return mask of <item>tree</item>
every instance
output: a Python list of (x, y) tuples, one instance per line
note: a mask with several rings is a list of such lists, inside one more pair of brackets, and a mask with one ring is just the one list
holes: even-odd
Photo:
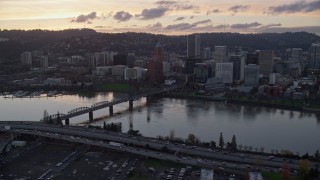
[(301, 159), (303, 160), (300, 160), (299, 167), (300, 173), (304, 176), (308, 174), (310, 168), (310, 164), (309, 160), (305, 159)]
[(320, 155), (319, 150), (316, 150), (314, 157), (316, 158), (320, 158)]
[(176, 131), (172, 130), (171, 129), (170, 134), (169, 136), (171, 140), (173, 140), (175, 136), (175, 132)]
[(104, 121), (103, 125), (103, 129), (106, 130), (107, 128), (106, 122)]
[(237, 149), (236, 137), (237, 136), (233, 135), (231, 143), (231, 147), (233, 151), (236, 151)]
[(189, 142), (193, 144), (196, 142), (196, 136), (195, 135), (191, 133), (191, 134), (188, 135), (188, 140), (187, 138), (188, 142)]
[(219, 141), (219, 147), (222, 148), (224, 147), (224, 141), (223, 136), (221, 131)]
[(211, 141), (210, 143), (210, 147), (211, 146), (214, 148), (216, 148), (216, 142), (215, 141)]
[(289, 171), (289, 166), (286, 164), (285, 164), (282, 171), (282, 179), (287, 180), (289, 179), (290, 169)]
[(46, 109), (43, 111), (43, 119), (46, 119), (49, 115)]

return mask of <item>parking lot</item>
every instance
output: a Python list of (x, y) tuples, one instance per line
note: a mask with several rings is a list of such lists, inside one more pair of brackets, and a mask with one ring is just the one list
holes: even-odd
[(8, 153), (6, 157), (5, 163), (0, 170), (1, 177), (0, 178), (7, 179), (25, 178), (26, 179), (36, 179), (40, 177), (44, 173), (58, 162), (60, 161), (74, 150), (74, 146), (67, 145), (65, 144), (61, 144), (58, 146), (53, 143), (42, 143), (35, 148), (29, 148), (30, 144), (24, 147), (16, 148), (16, 150)]

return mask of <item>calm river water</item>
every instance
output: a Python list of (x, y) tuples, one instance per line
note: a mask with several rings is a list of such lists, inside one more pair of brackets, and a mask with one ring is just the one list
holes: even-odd
[[(318, 149), (320, 150), (320, 115), (318, 114), (270, 108), (221, 103), (197, 100), (187, 100), (163, 98), (164, 99), (156, 99), (147, 107), (145, 98), (134, 102), (134, 111), (128, 112), (128, 103), (119, 104), (114, 107), (114, 116), (109, 118), (109, 109), (107, 108), (93, 112), (95, 118), (102, 119), (92, 124), (102, 126), (104, 121), (107, 123), (116, 122), (122, 122), (122, 132), (127, 132), (130, 127), (141, 132), (145, 136), (150, 136), (155, 137), (159, 135), (167, 136), (173, 129), (176, 137), (187, 138), (188, 134), (192, 133), (199, 137), (201, 141), (209, 141), (213, 140), (218, 142), (220, 132), (222, 132), (225, 141), (231, 141), (232, 135), (235, 134), (237, 139), (238, 144), (255, 147), (263, 147), (267, 152), (272, 149), (281, 150), (288, 150), (302, 154), (308, 152), (312, 154)], [(78, 107), (88, 107), (97, 102), (110, 100), (122, 96), (121, 94), (109, 93), (98, 93), (90, 96), (72, 95), (66, 95), (57, 97), (29, 98), (6, 98), (0, 97), (0, 121), (4, 121), (8, 120), (13, 121), (39, 121), (43, 116), (43, 111), (47, 110), (49, 114), (62, 113), (67, 113), (68, 111)], [(77, 124), (88, 120), (88, 114), (69, 119), (71, 124)]]

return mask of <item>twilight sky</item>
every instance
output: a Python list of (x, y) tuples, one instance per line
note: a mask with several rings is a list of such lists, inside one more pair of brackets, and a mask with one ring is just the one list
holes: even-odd
[(0, 0), (0, 29), (43, 29), (58, 30), (72, 28), (91, 28), (101, 32), (146, 32), (160, 34), (186, 34), (200, 32), (237, 32), (246, 33), (300, 31), (305, 31), (315, 33), (320, 35), (320, 0), (191, 0), (187, 1), (179, 0)]

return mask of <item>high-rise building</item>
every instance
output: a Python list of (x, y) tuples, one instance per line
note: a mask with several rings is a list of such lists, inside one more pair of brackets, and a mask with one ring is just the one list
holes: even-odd
[(134, 67), (135, 59), (135, 54), (133, 53), (128, 53), (127, 60), (127, 65), (129, 68), (133, 68)]
[(194, 82), (202, 83), (206, 83), (208, 78), (208, 65), (204, 63), (196, 63), (194, 69)]
[(300, 65), (303, 61), (303, 52), (302, 48), (294, 48), (290, 49), (289, 57), (289, 61), (295, 63), (300, 63)]
[(249, 64), (245, 66), (245, 67), (244, 73), (245, 72), (244, 84), (248, 86), (255, 86), (259, 85), (259, 66), (255, 64)]
[(48, 66), (48, 56), (42, 56), (40, 59), (40, 66), (42, 69), (46, 69)]
[(320, 70), (320, 43), (313, 43), (310, 48), (310, 52), (309, 50), (310, 56), (310, 61), (309, 68), (312, 69), (316, 69)]
[(113, 58), (114, 58), (113, 65), (123, 65), (127, 66), (127, 55), (123, 54), (116, 54), (118, 55), (114, 55)]
[(204, 59), (207, 60), (211, 60), (211, 51), (210, 47), (208, 47), (204, 49)]
[(233, 81), (233, 63), (231, 62), (223, 62), (225, 63), (219, 62), (221, 63), (216, 63), (216, 76), (217, 78), (221, 78), (223, 83), (227, 84), (231, 84)]
[(27, 51), (25, 53), (24, 51), (21, 55), (21, 64), (23, 65), (27, 65), (32, 66), (32, 53)]
[(261, 50), (259, 51), (258, 60), (260, 68), (260, 73), (265, 77), (269, 77), (269, 74), (273, 73), (273, 68), (274, 52), (271, 50)]
[(217, 62), (227, 62), (228, 60), (227, 56), (228, 52), (227, 50), (227, 46), (215, 46), (214, 48), (213, 59)]
[(233, 55), (229, 57), (231, 58), (230, 59), (229, 61), (233, 63), (233, 81), (243, 81), (244, 79), (244, 72), (245, 60), (245, 56), (239, 55)]
[(256, 52), (252, 53), (248, 53), (247, 56), (246, 61), (246, 65), (250, 64), (254, 64), (258, 65), (258, 53)]
[(163, 60), (162, 50), (162, 46), (158, 43), (155, 48), (155, 53), (153, 58), (149, 63), (148, 61), (147, 68), (147, 80), (150, 82), (158, 83), (162, 83), (164, 78), (163, 77), (163, 64), (162, 60)]
[(201, 41), (200, 39), (200, 35), (188, 35), (187, 38), (187, 58), (200, 58), (200, 45)]

